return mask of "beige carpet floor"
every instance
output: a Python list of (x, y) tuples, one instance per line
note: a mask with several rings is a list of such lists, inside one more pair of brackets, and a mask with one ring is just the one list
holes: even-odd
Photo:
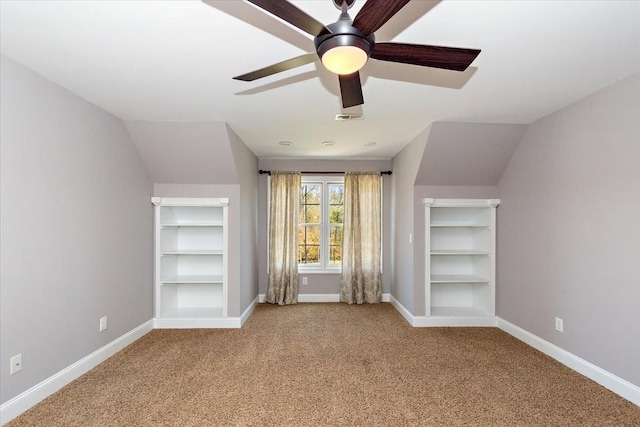
[(403, 426), (640, 426), (640, 408), (495, 328), (411, 328), (391, 305), (384, 304), (351, 306), (341, 304), (302, 304), (284, 307), (260, 304), (241, 330), (155, 330), (11, 422), (9, 426)]

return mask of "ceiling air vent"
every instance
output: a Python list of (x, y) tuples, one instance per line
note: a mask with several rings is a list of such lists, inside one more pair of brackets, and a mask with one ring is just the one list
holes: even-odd
[(360, 120), (364, 119), (364, 114), (336, 114), (335, 119), (337, 121)]

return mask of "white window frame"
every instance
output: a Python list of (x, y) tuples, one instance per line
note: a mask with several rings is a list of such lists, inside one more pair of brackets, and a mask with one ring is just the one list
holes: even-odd
[[(329, 239), (330, 239), (329, 206), (329, 185), (334, 184), (341, 184), (344, 186), (344, 175), (303, 175), (301, 178), (301, 185), (307, 183), (316, 183), (322, 185), (321, 208), (321, 221), (320, 264), (298, 264), (298, 268), (299, 272), (310, 273), (327, 273), (340, 274), (343, 265), (329, 265), (330, 252)], [(344, 231), (344, 224), (342, 224), (343, 228)]]

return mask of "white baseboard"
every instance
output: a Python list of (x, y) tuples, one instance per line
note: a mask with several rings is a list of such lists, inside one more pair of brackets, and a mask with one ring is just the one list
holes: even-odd
[[(0, 406), (0, 425), (4, 425), (33, 406), (137, 340), (155, 328), (161, 328), (162, 319), (153, 319), (148, 321), (22, 393), (6, 402)], [(640, 406), (640, 387), (633, 384), (551, 343), (501, 318), (497, 318), (496, 326), (507, 333), (524, 342), (635, 404)], [(427, 316), (414, 316), (397, 300), (389, 294), (383, 294), (382, 301), (391, 303), (406, 320), (413, 327), (438, 326), (429, 322)], [(246, 322), (258, 302), (264, 302), (264, 294), (260, 294), (238, 318), (227, 318), (225, 322), (216, 322), (216, 326), (204, 325), (195, 327), (239, 328)], [(299, 302), (339, 302), (339, 294), (299, 294)], [(184, 322), (177, 326), (163, 326), (166, 327), (186, 327)], [(167, 320), (167, 325), (172, 321)]]
[(430, 317), (422, 316), (414, 316), (414, 321), (413, 326), (416, 327), (497, 327), (497, 318), (494, 316), (470, 316), (464, 317), (442, 316), (434, 316)]
[(82, 359), (34, 386), (0, 406), (0, 425), (7, 423), (61, 388), (95, 367), (124, 348), (154, 329), (171, 328), (240, 328), (246, 321), (253, 311), (258, 301), (258, 297), (250, 304), (240, 317), (220, 319), (151, 319), (133, 330), (127, 333)]
[(244, 325), (252, 313), (259, 300), (259, 297), (256, 297), (243, 313), (240, 318), (240, 322), (241, 326)]
[(565, 350), (519, 327), (503, 319), (498, 318), (497, 326), (502, 330), (520, 340), (553, 358), (564, 365), (581, 374), (637, 405), (640, 406), (640, 387), (633, 384), (585, 360), (580, 358)]
[(479, 319), (479, 324), (468, 325), (464, 324), (458, 325), (452, 324), (449, 318), (444, 325), (438, 325), (438, 321), (424, 316), (414, 316), (397, 300), (391, 295), (391, 303), (411, 326), (417, 327), (432, 326), (496, 326), (505, 332), (553, 358), (564, 365), (581, 374), (637, 405), (640, 406), (640, 387), (633, 384), (589, 362), (584, 360), (561, 348), (499, 317), (486, 319)]
[[(340, 294), (298, 294), (298, 303), (323, 303), (340, 302)], [(390, 302), (390, 294), (386, 293), (382, 293), (382, 302)], [(259, 294), (258, 299), (259, 303), (265, 303), (265, 294)]]
[(0, 406), (0, 424), (4, 425), (36, 404), (95, 367), (127, 346), (140, 338), (152, 330), (154, 324), (153, 320), (149, 320), (141, 325), (71, 365), (48, 378), (6, 402)]
[(212, 318), (154, 318), (154, 328), (159, 329), (181, 329), (204, 328), (226, 329), (235, 328), (241, 328), (253, 311), (258, 301), (258, 296), (245, 310), (240, 317)]
[(413, 316), (398, 300), (391, 296), (390, 298), (390, 302), (393, 306), (405, 319), (411, 326), (416, 326), (415, 324), (416, 320), (421, 320), (422, 318), (427, 319), (423, 316)]
[(497, 327), (497, 318), (493, 316), (483, 316), (455, 317), (451, 316), (447, 317), (443, 316), (434, 316), (430, 317), (424, 316), (414, 316), (397, 300), (393, 297), (391, 297), (391, 303), (412, 327)]
[(154, 319), (154, 329), (190, 329), (205, 328), (226, 329), (239, 328), (243, 325), (240, 317), (228, 317), (224, 318), (158, 318)]

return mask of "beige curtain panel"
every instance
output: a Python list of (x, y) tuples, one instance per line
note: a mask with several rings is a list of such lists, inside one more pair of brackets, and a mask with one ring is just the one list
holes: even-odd
[(344, 233), (340, 301), (350, 304), (379, 303), (382, 295), (381, 268), (381, 178), (379, 173), (346, 173), (345, 178), (344, 209)]
[(272, 172), (270, 182), (269, 248), (269, 273), (268, 286), (265, 301), (269, 303), (281, 305), (296, 304), (298, 300), (298, 261), (297, 257), (298, 245), (298, 223), (301, 181), (301, 176), (299, 172)]

